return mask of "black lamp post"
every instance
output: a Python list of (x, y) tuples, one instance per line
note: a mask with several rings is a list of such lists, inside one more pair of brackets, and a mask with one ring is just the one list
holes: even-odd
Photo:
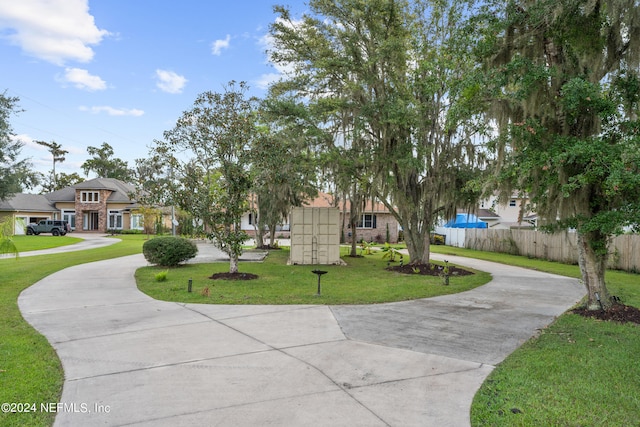
[(317, 287), (317, 292), (316, 296), (320, 296), (321, 294), (321, 276), (327, 273), (327, 271), (317, 270), (312, 270), (312, 273), (316, 274), (318, 276)]

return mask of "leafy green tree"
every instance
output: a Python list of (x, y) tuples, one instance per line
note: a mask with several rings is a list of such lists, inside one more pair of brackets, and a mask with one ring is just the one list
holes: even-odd
[(136, 159), (136, 168), (132, 171), (135, 190), (128, 196), (137, 202), (140, 206), (137, 212), (143, 215), (143, 225), (145, 233), (148, 235), (154, 232), (155, 227), (161, 212), (159, 206), (171, 206), (175, 213), (173, 194), (178, 190), (172, 177), (171, 167), (167, 165), (167, 160), (160, 156), (157, 152), (149, 157), (142, 159)]
[(84, 181), (84, 179), (78, 173), (74, 172), (70, 174), (62, 173), (56, 174), (57, 177), (55, 183), (53, 180), (53, 175), (48, 177), (44, 176), (41, 177), (41, 186), (42, 188), (41, 193), (43, 194), (54, 191), (77, 184)]
[[(358, 187), (354, 195), (367, 194), (367, 188), (388, 207), (402, 225), (412, 264), (429, 263), (429, 232), (442, 217), (453, 215), (457, 207), (474, 204), (477, 193), (468, 189), (467, 183), (475, 177), (483, 158), (473, 138), (482, 127), (462, 108), (454, 108), (462, 94), (460, 82), (473, 65), (467, 47), (471, 36), (461, 25), (470, 2), (453, 0), (449, 2), (436, 1), (420, 2), (381, 0), (313, 0), (309, 2), (311, 12), (298, 21), (293, 19), (286, 8), (277, 8), (281, 18), (270, 29), (276, 44), (272, 56), (274, 61), (290, 65), (293, 70), (286, 82), (279, 84), (298, 91), (300, 96), (320, 105), (331, 105), (346, 118), (351, 163), (345, 172), (352, 175), (352, 186)], [(357, 162), (361, 162), (367, 173), (358, 173)], [(357, 205), (362, 200), (356, 197), (351, 205)]]
[(155, 207), (143, 205), (136, 209), (135, 212), (142, 215), (142, 220), (144, 232), (148, 236), (155, 233), (156, 229), (156, 226), (161, 219), (162, 214), (161, 210)]
[(11, 238), (14, 231), (14, 218), (11, 216), (7, 216), (4, 220), (0, 221), (0, 254), (9, 254), (14, 255), (17, 259), (19, 255), (15, 242)]
[(250, 147), (257, 134), (255, 100), (246, 96), (247, 84), (230, 82), (223, 93), (205, 92), (196, 97), (193, 108), (183, 113), (173, 129), (164, 133), (164, 141), (156, 141), (155, 153), (171, 166), (175, 177), (173, 185), (174, 199), (178, 206), (202, 221), (214, 244), (230, 257), (230, 273), (238, 273), (238, 259), (242, 251), (242, 244), (248, 237), (241, 227), (241, 218), (248, 207), (247, 202), (252, 183), (249, 168), (251, 159)]
[(63, 150), (61, 144), (54, 141), (49, 142), (36, 140), (35, 143), (44, 147), (46, 147), (52, 156), (53, 165), (51, 173), (51, 179), (52, 187), (58, 189), (57, 177), (56, 170), (56, 163), (61, 163), (66, 160), (65, 155), (68, 154), (68, 150)]
[(485, 31), (476, 49), (485, 63), (485, 80), (470, 91), (491, 102), (486, 106), (500, 133), (492, 145), (497, 154), (496, 180), (506, 192), (517, 190), (527, 194), (545, 229), (552, 231), (573, 228), (577, 234), (580, 270), (588, 292), (588, 307), (594, 309), (607, 308), (611, 303), (605, 281), (609, 237), (623, 232), (623, 227), (640, 225), (640, 148), (638, 112), (640, 85), (638, 70), (640, 55), (640, 10), (636, 2), (623, 0), (586, 2), (573, 0), (511, 1), (505, 2), (486, 2), (484, 12), (474, 24)]
[(9, 120), (11, 116), (19, 111), (17, 104), (20, 100), (16, 97), (8, 97), (6, 91), (0, 94), (0, 200), (5, 200), (13, 194), (21, 192), (25, 188), (32, 188), (38, 185), (38, 177), (36, 173), (31, 170), (31, 164), (27, 159), (19, 160), (20, 153), (23, 146), (22, 142), (13, 139), (15, 135), (12, 128)]
[(118, 179), (125, 182), (130, 182), (134, 175), (134, 171), (128, 167), (127, 162), (119, 158), (114, 158), (114, 150), (108, 143), (103, 142), (101, 147), (87, 147), (88, 154), (93, 157), (87, 160), (82, 164), (82, 168), (86, 176), (91, 172), (95, 173), (98, 178), (111, 178)]
[(156, 151), (152, 150), (149, 157), (135, 160), (136, 166), (133, 172), (135, 185), (137, 190), (136, 194), (132, 195), (132, 198), (146, 205), (170, 205), (172, 188), (171, 167), (167, 162), (167, 160)]
[(259, 247), (264, 245), (263, 236), (266, 230), (270, 230), (270, 245), (274, 245), (276, 234), (276, 226), (285, 220), (293, 206), (301, 206), (303, 201), (317, 193), (315, 185), (315, 156), (308, 148), (307, 125), (297, 120), (301, 117), (291, 113), (303, 110), (289, 100), (273, 97), (262, 102), (259, 112), (260, 132), (253, 142), (251, 148), (252, 193), (256, 197), (252, 212), (255, 218), (256, 244)]

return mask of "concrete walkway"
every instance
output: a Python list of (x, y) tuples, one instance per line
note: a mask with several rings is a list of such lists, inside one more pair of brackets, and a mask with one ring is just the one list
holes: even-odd
[(146, 263), (141, 254), (127, 257), (77, 266), (55, 273), (22, 292), (18, 302), (25, 319), (47, 337), (57, 351), (65, 371), (65, 383), (55, 426), (122, 425), (149, 426), (462, 426), (469, 425), (469, 410), (474, 394), (497, 363), (585, 295), (577, 280), (487, 262), (446, 256), (450, 262), (492, 272), (494, 279), (489, 284), (465, 293), (415, 301), (364, 306), (240, 306), (184, 304), (156, 301), (138, 291), (132, 274)]

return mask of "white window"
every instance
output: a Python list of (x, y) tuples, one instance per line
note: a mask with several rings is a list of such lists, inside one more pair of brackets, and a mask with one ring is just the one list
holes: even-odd
[(122, 212), (117, 210), (110, 210), (109, 212), (108, 227), (110, 229), (122, 229), (123, 227), (123, 219)]
[(86, 203), (97, 203), (100, 201), (99, 192), (95, 191), (82, 191), (81, 194), (81, 202)]
[(516, 207), (517, 205), (516, 206), (516, 201), (515, 199), (511, 199), (509, 202), (509, 206), (512, 207)]
[(376, 228), (376, 215), (372, 214), (363, 214), (361, 220), (357, 223), (357, 228)]
[(131, 217), (131, 229), (138, 230), (143, 230), (144, 228), (144, 219), (142, 214), (132, 214)]

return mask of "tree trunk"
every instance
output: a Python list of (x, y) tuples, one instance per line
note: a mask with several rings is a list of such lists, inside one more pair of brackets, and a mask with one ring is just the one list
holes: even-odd
[(418, 232), (415, 228), (403, 226), (404, 230), (405, 241), (406, 241), (410, 259), (410, 264), (429, 264), (430, 260), (430, 247), (429, 232)]
[(271, 224), (269, 224), (270, 236), (270, 241), (269, 245), (272, 247), (274, 246), (275, 242), (276, 234), (276, 230), (277, 224), (275, 223)]
[(239, 256), (236, 254), (231, 254), (230, 257), (230, 267), (229, 272), (232, 273), (238, 273), (238, 266)]
[(356, 228), (357, 224), (355, 222), (351, 220), (350, 222), (351, 228), (350, 227), (351, 233), (351, 251), (350, 256), (352, 257), (356, 257), (357, 255), (357, 245)]
[(264, 235), (263, 237), (264, 230), (256, 227), (255, 230), (255, 239), (256, 247), (258, 248), (262, 248), (260, 247), (264, 246)]
[[(595, 310), (606, 309), (610, 307), (611, 303), (604, 279), (605, 275), (607, 259), (606, 250), (608, 246), (607, 237), (597, 232), (590, 232), (585, 234), (577, 233), (578, 253), (578, 260), (581, 272), (583, 283), (585, 284), (588, 294), (587, 306), (589, 310)], [(594, 249), (594, 246), (599, 249), (601, 250)]]

